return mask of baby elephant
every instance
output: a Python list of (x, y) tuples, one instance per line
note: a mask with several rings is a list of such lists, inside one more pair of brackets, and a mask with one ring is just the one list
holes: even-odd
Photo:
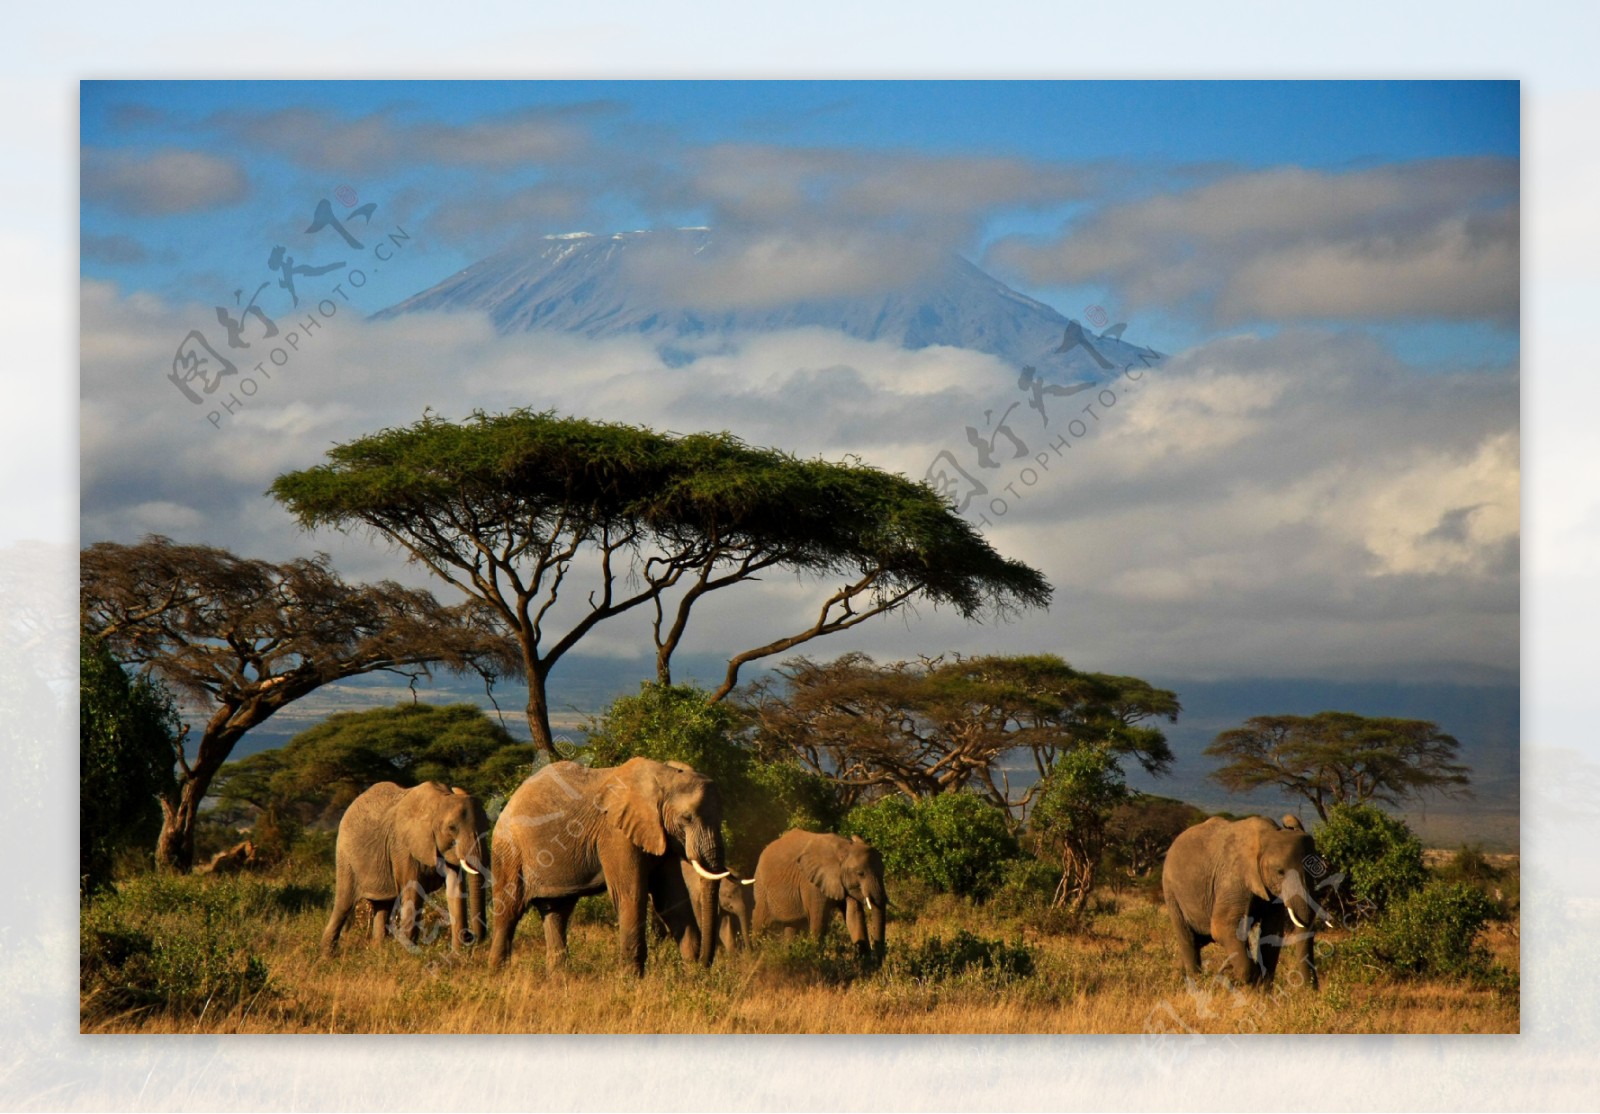
[[(1282, 947), (1291, 948), (1299, 978), (1315, 989), (1314, 929), (1327, 915), (1315, 900), (1306, 877), (1320, 867), (1312, 837), (1290, 816), (1282, 826), (1260, 816), (1233, 822), (1214, 817), (1179, 834), (1166, 855), (1162, 877), (1164, 900), (1176, 935), (1180, 960), (1188, 975), (1200, 974), (1199, 949), (1212, 941), (1224, 948), (1234, 978), (1241, 983), (1272, 982)], [(1250, 956), (1249, 942), (1251, 928), (1259, 926), (1259, 966)]]
[(886, 896), (882, 858), (878, 851), (857, 837), (848, 839), (832, 834), (790, 830), (763, 849), (755, 874), (755, 905), (754, 928), (757, 933), (780, 927), (791, 938), (802, 925), (820, 942), (834, 912), (842, 909), (851, 939), (860, 953), (882, 955), (885, 945)]
[[(336, 893), (333, 911), (322, 936), (322, 954), (331, 955), (356, 903), (364, 898), (373, 905), (372, 940), (381, 941), (387, 932), (389, 914), (398, 898), (401, 904), (399, 933), (409, 943), (415, 943), (421, 895), (445, 885), (454, 948), (484, 937), (483, 858), (488, 821), (482, 809), (467, 791), (430, 782), (406, 790), (392, 782), (381, 782), (366, 790), (350, 804), (340, 822), (336, 846)], [(471, 923), (468, 928), (462, 882), (470, 895)]]
[[(651, 888), (651, 898), (655, 908), (654, 926), (657, 939), (671, 935), (679, 941), (686, 962), (694, 963), (696, 959), (685, 942), (689, 938), (682, 929), (691, 922), (702, 935), (707, 927), (701, 923), (693, 898), (699, 884), (691, 863), (685, 862), (680, 866), (681, 888), (665, 874)], [(732, 870), (718, 885), (718, 948), (732, 952), (737, 950), (751, 933), (755, 902), (753, 878), (742, 878)]]

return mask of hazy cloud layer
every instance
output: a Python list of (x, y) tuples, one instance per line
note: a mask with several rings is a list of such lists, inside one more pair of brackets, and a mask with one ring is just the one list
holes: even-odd
[(196, 151), (168, 149), (152, 152), (86, 147), (81, 152), (81, 196), (85, 204), (98, 205), (133, 216), (162, 216), (225, 207), (245, 200), (251, 192), (244, 169), (232, 159)]
[(585, 121), (607, 107), (598, 103), (566, 107), (531, 109), (458, 125), (405, 119), (399, 111), (378, 112), (354, 118), (318, 109), (296, 108), (266, 113), (235, 112), (218, 115), (212, 122), (249, 146), (264, 148), (309, 168), (355, 175), (376, 174), (405, 165), (437, 165), (503, 169), (570, 160), (588, 145)]
[[(1053, 610), (1008, 626), (976, 628), (938, 611), (868, 626), (849, 644), (892, 655), (927, 650), (1058, 651), (1084, 666), (1184, 676), (1321, 675), (1479, 679), (1518, 668), (1518, 504), (1517, 373), (1419, 374), (1360, 336), (1310, 332), (1219, 340), (1177, 356), (1120, 395), (1087, 436), (1052, 454), (1081, 399), (1056, 400), (1050, 427), (1024, 405), (1008, 419), (1030, 456), (984, 475), (996, 493), (1010, 482), (1018, 494), (988, 528), (996, 548), (1041, 567), (1058, 591)], [(448, 416), (527, 405), (675, 430), (730, 428), (748, 441), (836, 459), (850, 453), (919, 479), (942, 448), (979, 473), (961, 431), (1020, 400), (1014, 375), (988, 356), (959, 349), (902, 350), (816, 329), (721, 340), (691, 363), (673, 368), (637, 339), (591, 342), (565, 335), (496, 336), (485, 319), (458, 315), (368, 323), (340, 315), (215, 428), (163, 378), (174, 345), (205, 307), (171, 306), (92, 281), (83, 287), (82, 537), (131, 540), (151, 529), (274, 557), (326, 548), (349, 576), (420, 578), (366, 538), (301, 534), (262, 492), (278, 472), (317, 463), (327, 445), (437, 410)], [(777, 577), (760, 588), (707, 606), (685, 652), (741, 649), (801, 623), (819, 593)], [(633, 657), (646, 639), (642, 621), (607, 623), (585, 650)], [(1017, 469), (1043, 452), (1029, 483)]]
[(1426, 317), (1515, 319), (1519, 303), (1519, 247), (1518, 164), (1514, 160), (1475, 158), (1419, 161), (1344, 173), (1285, 167), (1230, 175), (1194, 188), (1107, 206), (1049, 239), (1010, 237), (992, 246), (990, 261), (1040, 284), (1109, 283), (1133, 306), (1189, 307), (1216, 321)]

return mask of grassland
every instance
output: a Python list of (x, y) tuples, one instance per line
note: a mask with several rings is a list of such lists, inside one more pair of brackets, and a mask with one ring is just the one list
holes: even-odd
[[(484, 949), (452, 955), (443, 939), (412, 951), (394, 941), (375, 948), (353, 933), (338, 958), (321, 960), (317, 946), (330, 894), (286, 877), (140, 879), (85, 912), (81, 1028), (90, 1033), (1297, 1033), (1502, 1033), (1519, 1031), (1518, 924), (1514, 919), (1491, 923), (1484, 937), (1495, 977), (1458, 980), (1400, 980), (1360, 961), (1346, 931), (1319, 937), (1320, 990), (1237, 990), (1216, 978), (1188, 987), (1176, 970), (1163, 914), (1146, 889), (1105, 896), (1085, 923), (1068, 924), (1041, 908), (982, 906), (947, 896), (906, 894), (889, 924), (889, 956), (878, 970), (864, 970), (850, 954), (837, 924), (828, 942), (763, 940), (704, 969), (686, 967), (668, 943), (655, 946), (643, 981), (617, 971), (615, 937), (603, 901), (589, 900), (571, 933), (571, 956), (564, 969), (548, 973), (537, 921), (525, 920), (509, 968), (491, 973)], [(985, 953), (999, 965), (958, 970), (962, 931), (990, 941), (989, 949), (966, 938), (968, 958)]]

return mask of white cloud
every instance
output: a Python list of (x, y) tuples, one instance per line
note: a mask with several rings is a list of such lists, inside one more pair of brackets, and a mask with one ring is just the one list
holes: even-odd
[(1394, 164), (1359, 171), (1333, 172), (1287, 167), (1233, 174), (1192, 188), (1106, 206), (1049, 239), (1010, 236), (993, 246), (990, 259), (1041, 284), (1111, 282), (1130, 306), (1186, 306), (1220, 322), (1417, 317), (1514, 319), (1519, 303), (1518, 165), (1514, 159), (1462, 158)]
[[(825, 654), (859, 646), (887, 656), (939, 650), (1056, 651), (1084, 666), (1168, 675), (1360, 675), (1517, 669), (1518, 610), (1517, 386), (1515, 373), (1420, 374), (1361, 336), (1321, 333), (1228, 337), (1179, 356), (1128, 385), (1093, 427), (1024, 485), (1015, 469), (1034, 460), (1081, 412), (1083, 398), (1053, 399), (1050, 427), (1023, 405), (1009, 419), (1030, 455), (987, 474), (973, 463), (962, 429), (1021, 400), (1013, 375), (992, 358), (960, 349), (906, 351), (817, 328), (716, 340), (690, 364), (669, 367), (650, 346), (630, 337), (597, 342), (564, 335), (497, 336), (482, 317), (418, 317), (371, 323), (340, 315), (216, 429), (164, 379), (174, 345), (205, 307), (173, 306), (87, 282), (83, 299), (83, 540), (160, 530), (271, 557), (328, 549), (347, 576), (427, 582), (365, 536), (303, 535), (263, 492), (277, 473), (314, 464), (330, 444), (419, 417), (426, 406), (457, 419), (472, 410), (529, 406), (680, 431), (728, 428), (750, 442), (838, 460), (847, 454), (920, 478), (940, 449), (950, 449), (999, 493), (1010, 482), (1017, 493), (989, 533), (998, 550), (1038, 566), (1057, 588), (1053, 609), (1007, 626), (974, 628), (930, 608), (813, 648)], [(702, 611), (684, 652), (742, 649), (808, 619), (819, 594), (777, 576), (761, 589), (726, 593)], [(648, 643), (642, 618), (608, 624), (587, 650), (627, 656)]]
[(98, 204), (123, 213), (139, 216), (159, 216), (225, 207), (245, 200), (251, 191), (244, 169), (235, 160), (197, 151), (167, 149), (149, 153), (88, 147), (81, 151), (81, 197), (86, 204)]

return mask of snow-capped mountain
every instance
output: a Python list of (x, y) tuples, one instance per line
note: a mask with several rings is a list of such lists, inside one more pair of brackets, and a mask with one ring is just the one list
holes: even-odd
[(692, 347), (707, 338), (742, 332), (823, 326), (866, 340), (886, 340), (910, 349), (942, 344), (994, 354), (1019, 368), (1030, 364), (1041, 373), (1093, 379), (1137, 361), (1154, 362), (1156, 352), (1121, 339), (1120, 325), (1099, 333), (1026, 296), (953, 254), (935, 274), (901, 288), (875, 294), (806, 300), (759, 308), (714, 311), (678, 304), (656, 284), (640, 282), (637, 264), (647, 251), (652, 275), (680, 266), (687, 277), (717, 259), (718, 243), (708, 228), (600, 234), (572, 233), (544, 238), (536, 247), (503, 251), (376, 315), (380, 318), (415, 312), (486, 312), (502, 334), (551, 329), (597, 338), (631, 334), (653, 338), (673, 362), (692, 360)]

